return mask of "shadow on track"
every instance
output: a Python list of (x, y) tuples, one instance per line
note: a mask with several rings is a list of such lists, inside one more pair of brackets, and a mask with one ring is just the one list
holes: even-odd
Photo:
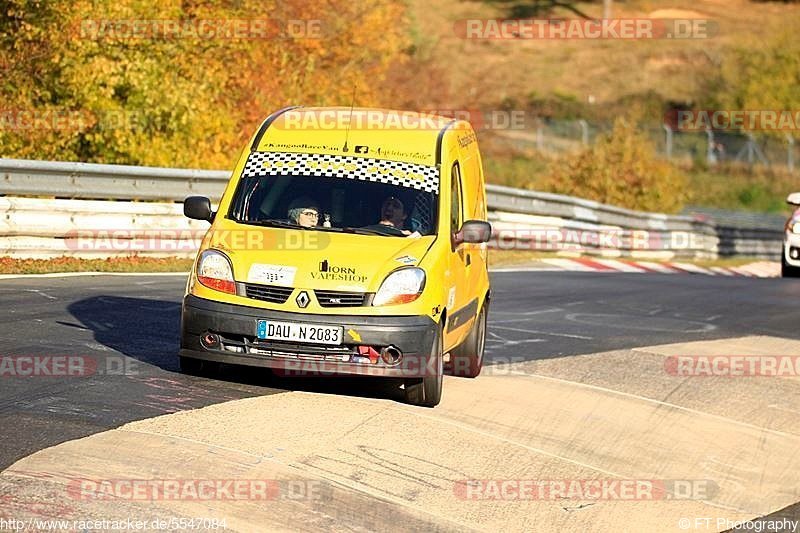
[(404, 395), (398, 380), (357, 377), (280, 377), (272, 373), (269, 369), (222, 364), (217, 371), (200, 377), (180, 374), (178, 359), (180, 312), (180, 304), (174, 301), (102, 295), (77, 301), (68, 306), (68, 310), (78, 322), (60, 324), (92, 331), (97, 342), (117, 352), (175, 375), (169, 376), (169, 381), (176, 390), (179, 383), (195, 383), (213, 381), (227, 383), (232, 386), (243, 385), (276, 389), (280, 391), (302, 391), (360, 397), (389, 399), (402, 403)]

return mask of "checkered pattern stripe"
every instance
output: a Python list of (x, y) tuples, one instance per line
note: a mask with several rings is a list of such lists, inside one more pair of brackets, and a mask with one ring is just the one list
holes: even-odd
[(302, 175), (353, 179), (385, 183), (436, 193), (439, 191), (439, 173), (437, 167), (378, 159), (322, 154), (278, 152), (252, 152), (249, 156), (241, 178), (263, 176)]

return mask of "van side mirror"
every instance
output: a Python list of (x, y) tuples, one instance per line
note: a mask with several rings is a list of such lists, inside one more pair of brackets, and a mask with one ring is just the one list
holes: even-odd
[(191, 196), (184, 199), (183, 210), (185, 216), (192, 219), (201, 220), (212, 222), (214, 218), (214, 214), (211, 209), (211, 203), (209, 198), (201, 196)]
[(488, 222), (479, 220), (469, 220), (464, 222), (459, 231), (454, 236), (454, 244), (457, 245), (464, 243), (476, 244), (488, 242), (491, 237), (491, 226)]
[(791, 205), (800, 206), (800, 192), (796, 192), (791, 194), (787, 197), (787, 203)]

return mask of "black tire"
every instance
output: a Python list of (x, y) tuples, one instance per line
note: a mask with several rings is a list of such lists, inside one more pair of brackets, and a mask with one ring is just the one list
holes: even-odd
[(800, 277), (800, 268), (793, 267), (787, 263), (784, 255), (782, 255), (781, 260), (781, 269), (782, 277), (787, 278), (791, 278)]
[(212, 374), (217, 370), (219, 365), (215, 363), (198, 359), (181, 356), (179, 358), (180, 368), (181, 372), (188, 375), (201, 376)]
[(453, 376), (472, 378), (476, 377), (480, 374), (482, 367), (484, 353), (487, 322), (488, 315), (486, 305), (484, 305), (466, 339), (459, 345), (450, 352), (450, 362), (448, 366)]
[(444, 369), (443, 366), (443, 334), (441, 324), (437, 329), (431, 350), (431, 356), (435, 361), (434, 365), (435, 370), (433, 375), (427, 375), (428, 371), (425, 372), (425, 376), (421, 378), (406, 379), (404, 385), (406, 402), (410, 404), (425, 407), (434, 407), (440, 403), (442, 393)]

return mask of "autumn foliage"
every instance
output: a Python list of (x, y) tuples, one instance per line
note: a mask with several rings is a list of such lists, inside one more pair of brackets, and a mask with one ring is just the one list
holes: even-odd
[(566, 156), (552, 163), (546, 181), (554, 192), (582, 197), (604, 203), (645, 211), (675, 212), (683, 206), (687, 191), (687, 179), (676, 167), (657, 157), (654, 146), (637, 128), (633, 119), (620, 117), (615, 122), (611, 132), (600, 137), (595, 144), (576, 155)]
[[(355, 2), (348, 0), (173, 0), (154, 2), (143, 0), (79, 0), (72, 2), (51, 2), (47, 0), (5, 0), (0, 8), (0, 157), (81, 161), (193, 168), (229, 168), (246, 141), (269, 112), (287, 105), (348, 105), (356, 86), (358, 106), (386, 105), (384, 88), (391, 71), (401, 70), (409, 57), (404, 3), (390, 0)], [(193, 33), (200, 22), (229, 27), (267, 20), (269, 34)], [(177, 24), (184, 32), (146, 31), (135, 36), (116, 25), (122, 22), (152, 28), (154, 24)]]

